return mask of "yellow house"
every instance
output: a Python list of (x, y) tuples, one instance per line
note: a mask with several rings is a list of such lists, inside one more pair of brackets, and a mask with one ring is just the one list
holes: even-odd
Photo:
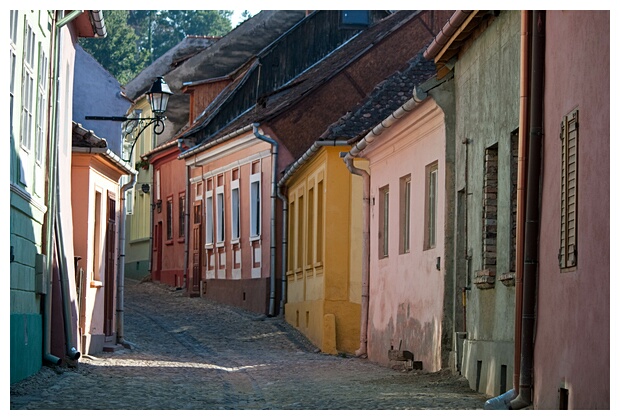
[(288, 250), (287, 255), (287, 302), (285, 306), (285, 319), (307, 337), (325, 353), (354, 353), (359, 346), (361, 301), (362, 216), (361, 212), (362, 188), (361, 178), (350, 174), (338, 153), (348, 151), (347, 146), (316, 146), (321, 142), (316, 142), (312, 148), (286, 172), (279, 183), (280, 188), (287, 191)]
[[(126, 228), (126, 238), (125, 275), (130, 278), (141, 279), (149, 273), (150, 267), (151, 223), (151, 212), (153, 207), (161, 198), (152, 190), (153, 176), (149, 165), (139, 165), (142, 161), (141, 156), (151, 151), (156, 145), (156, 136), (150, 126), (140, 133), (139, 127), (132, 131), (132, 122), (124, 122), (123, 127), (124, 133), (123, 152), (123, 158), (129, 161), (130, 166), (138, 171), (137, 181), (133, 189), (127, 191), (126, 203), (127, 207)], [(153, 116), (150, 105), (146, 95), (141, 95), (129, 110), (128, 114), (141, 118), (149, 118)]]

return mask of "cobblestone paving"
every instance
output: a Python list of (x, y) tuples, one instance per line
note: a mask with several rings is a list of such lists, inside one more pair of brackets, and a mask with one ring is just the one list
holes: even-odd
[(470, 390), (465, 379), (446, 372), (430, 373), (419, 371), (396, 370), (359, 358), (322, 354), (297, 331), (280, 318), (268, 318), (199, 298), (188, 298), (183, 293), (158, 284), (127, 279), (125, 286), (125, 339), (133, 344), (133, 348), (92, 356), (83, 356), (76, 367), (45, 367), (37, 374), (11, 386), (10, 409), (45, 410), (63, 409), (80, 410), (334, 410), (411, 409), (464, 410), (483, 409), (487, 397)]

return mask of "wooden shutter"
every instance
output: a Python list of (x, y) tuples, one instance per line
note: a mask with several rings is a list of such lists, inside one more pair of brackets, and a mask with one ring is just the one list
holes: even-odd
[(562, 158), (561, 191), (561, 232), (559, 258), (560, 268), (567, 268), (576, 267), (577, 263), (577, 186), (578, 162), (577, 158), (578, 146), (578, 130), (579, 126), (577, 109), (564, 117), (561, 126)]

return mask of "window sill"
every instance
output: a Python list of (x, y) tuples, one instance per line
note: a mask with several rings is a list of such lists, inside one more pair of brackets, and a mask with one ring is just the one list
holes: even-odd
[(91, 280), (90, 283), (90, 287), (93, 288), (98, 288), (103, 287), (103, 282), (98, 280)]
[(485, 270), (480, 270), (475, 272), (475, 277), (473, 282), (478, 289), (490, 289), (495, 287), (495, 272), (486, 268)]
[(184, 237), (182, 238), (177, 239), (177, 243), (185, 243), (185, 239)]
[(174, 241), (175, 240), (170, 239), (165, 241), (165, 245), (169, 246), (172, 245), (173, 245)]
[(512, 272), (508, 272), (498, 276), (498, 280), (499, 280), (507, 287), (515, 287), (516, 273)]
[(258, 236), (251, 236), (250, 238), (250, 242), (253, 242), (260, 241), (260, 235)]

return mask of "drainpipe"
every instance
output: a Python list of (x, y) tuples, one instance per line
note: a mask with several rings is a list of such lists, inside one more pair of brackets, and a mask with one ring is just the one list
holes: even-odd
[[(62, 363), (61, 359), (51, 354), (51, 318), (52, 312), (51, 295), (52, 291), (51, 282), (53, 271), (53, 260), (52, 255), (54, 247), (54, 238), (59, 215), (57, 209), (59, 208), (58, 201), (59, 188), (58, 177), (58, 149), (57, 142), (60, 135), (58, 122), (61, 105), (59, 101), (59, 76), (61, 41), (61, 29), (81, 14), (82, 10), (76, 10), (65, 16), (63, 11), (55, 11), (53, 15), (50, 60), (50, 89), (48, 105), (48, 163), (47, 174), (48, 184), (47, 188), (48, 208), (45, 223), (45, 246), (47, 281), (47, 291), (43, 299), (42, 321), (43, 325), (43, 361), (48, 364), (57, 365)], [(67, 338), (67, 352), (71, 360), (77, 360), (79, 353), (71, 345), (71, 330)], [(64, 301), (64, 293), (63, 292), (63, 312), (69, 304)], [(65, 325), (69, 318), (65, 315)], [(60, 259), (64, 259), (63, 253)]]
[[(64, 246), (64, 237), (62, 229), (61, 206), (58, 204), (56, 207), (56, 217), (54, 225), (54, 230), (60, 274), (61, 296), (62, 299), (64, 327), (66, 347), (66, 352), (68, 359), (74, 361), (80, 359), (80, 352), (75, 349), (72, 345), (73, 341), (73, 335), (71, 321), (71, 312), (70, 303), (71, 299), (69, 285), (69, 281), (66, 257)], [(57, 202), (60, 203), (60, 195), (59, 174), (56, 170), (57, 184), (56, 192), (57, 196)]]
[(58, 89), (59, 43), (59, 31), (56, 20), (64, 16), (64, 11), (56, 11), (53, 15), (52, 27), (55, 28), (52, 32), (50, 59), (49, 84), (50, 88), (48, 106), (48, 124), (47, 128), (48, 144), (47, 193), (47, 203), (48, 209), (45, 221), (45, 253), (47, 257), (45, 261), (47, 276), (46, 293), (43, 297), (42, 321), (43, 327), (43, 362), (54, 365), (60, 365), (63, 360), (51, 354), (51, 295), (53, 230), (56, 202), (55, 198), (57, 166), (56, 162), (57, 118), (57, 113), (60, 108), (58, 101)]
[[(189, 293), (190, 286), (188, 282), (189, 276), (189, 223), (190, 207), (191, 203), (190, 198), (190, 183), (191, 171), (190, 166), (186, 166), (186, 182), (185, 205), (185, 232), (184, 255), (183, 286), (186, 290), (186, 293), (190, 294)], [(204, 250), (200, 251), (204, 253)]]
[(529, 63), (529, 24), (531, 11), (523, 10), (521, 14), (521, 53), (520, 76), (520, 122), (518, 154), (517, 199), (517, 215), (522, 215), (517, 219), (516, 240), (516, 249), (515, 312), (515, 339), (513, 387), (515, 391), (519, 390), (521, 346), (521, 325), (523, 290), (523, 235), (525, 188), (525, 176), (527, 165), (526, 153), (527, 139), (528, 115)]
[(286, 302), (286, 271), (287, 267), (286, 263), (287, 259), (288, 217), (288, 197), (281, 192), (287, 180), (295, 173), (297, 169), (310, 159), (322, 146), (347, 146), (349, 141), (324, 141), (320, 140), (314, 142), (312, 146), (296, 161), (294, 162), (279, 181), (277, 187), (277, 192), (278, 198), (283, 202), (283, 208), (282, 255), (282, 296), (280, 309), (282, 314), (284, 314), (284, 305)]
[(124, 293), (125, 265), (126, 223), (125, 225), (126, 217), (126, 192), (134, 187), (137, 181), (138, 172), (132, 170), (131, 179), (120, 188), (120, 203), (119, 234), (118, 268), (117, 273), (117, 307), (116, 311), (117, 315), (116, 319), (117, 327), (117, 343), (122, 345), (126, 348), (132, 348), (133, 345), (124, 339)]
[(288, 238), (288, 197), (281, 193), (281, 185), (278, 185), (277, 194), (282, 203), (282, 212), (283, 216), (282, 225), (282, 242), (281, 261), (282, 265), (281, 272), (281, 287), (280, 314), (284, 317), (284, 309), (287, 297), (287, 279), (286, 275), (287, 267)]
[(355, 175), (362, 176), (363, 180), (363, 205), (362, 209), (363, 231), (362, 258), (362, 299), (361, 316), (360, 339), (360, 347), (355, 353), (358, 358), (367, 354), (367, 341), (369, 297), (369, 272), (370, 250), (369, 245), (370, 237), (369, 233), (370, 215), (370, 175), (368, 171), (355, 167), (353, 162), (354, 158), (359, 157), (360, 153), (388, 128), (404, 115), (411, 111), (427, 97), (428, 90), (413, 88), (413, 97), (405, 103), (380, 123), (373, 128), (342, 157), (349, 171)]
[(278, 143), (273, 139), (258, 132), (259, 123), (253, 123), (253, 132), (256, 137), (257, 138), (266, 142), (272, 146), (272, 168), (271, 191), (271, 212), (270, 217), (271, 221), (270, 242), (270, 255), (271, 259), (270, 264), (270, 283), (269, 316), (274, 316), (275, 312), (275, 265), (276, 261), (275, 254), (275, 210), (277, 166), (278, 150)]
[(524, 236), (523, 298), (520, 373), (519, 394), (517, 398), (511, 401), (511, 409), (520, 409), (532, 405), (534, 340), (536, 316), (536, 296), (538, 276), (538, 257), (540, 185), (541, 181), (541, 161), (543, 137), (543, 94), (545, 47), (545, 24), (546, 16), (545, 11), (532, 11), (531, 77), (529, 119), (529, 136)]

